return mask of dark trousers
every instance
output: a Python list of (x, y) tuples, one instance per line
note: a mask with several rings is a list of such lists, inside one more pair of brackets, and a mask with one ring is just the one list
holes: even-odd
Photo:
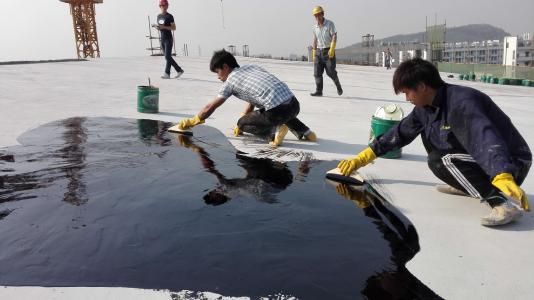
[[(445, 154), (435, 151), (428, 154), (428, 166), (434, 174), (441, 180), (449, 185), (483, 201), (488, 202), (492, 207), (502, 203), (506, 200), (499, 190), (491, 184), (492, 179), (484, 171), (474, 160), (469, 154), (449, 153)], [(522, 184), (527, 175), (530, 168), (531, 162), (521, 161), (513, 161), (518, 168), (517, 174), (512, 174), (515, 180), (518, 185)]]
[(298, 119), (296, 117), (300, 111), (299, 101), (294, 97), (292, 99), (272, 109), (266, 111), (264, 110), (256, 110), (240, 118), (237, 124), (242, 131), (266, 138), (272, 138), (275, 133), (277, 127), (285, 123), (293, 133), (300, 139), (309, 131), (309, 128)]
[(177, 72), (183, 72), (182, 68), (179, 66), (173, 58), (172, 55), (173, 42), (172, 39), (162, 39), (161, 43), (161, 47), (165, 57), (166, 61), (165, 73), (170, 75), (171, 65), (176, 71)]
[(330, 59), (328, 55), (328, 49), (318, 49), (316, 55), (314, 62), (314, 74), (316, 85), (316, 91), (322, 93), (323, 89), (323, 74), (325, 70), (327, 75), (334, 81), (334, 82), (338, 90), (341, 90), (341, 84), (340, 84), (336, 69), (336, 57)]

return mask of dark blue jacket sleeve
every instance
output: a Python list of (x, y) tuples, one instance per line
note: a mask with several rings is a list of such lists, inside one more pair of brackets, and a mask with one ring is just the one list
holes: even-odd
[[(510, 152), (502, 132), (496, 127), (495, 120), (490, 120), (490, 110), (494, 108), (490, 99), (477, 95), (474, 97), (464, 98), (455, 100), (450, 107), (449, 117), (451, 129), (457, 139), (474, 159), (488, 175), (492, 178), (501, 173), (516, 173), (517, 167), (512, 163)], [(503, 113), (498, 117), (503, 118), (509, 118)]]
[(405, 146), (412, 142), (424, 129), (424, 124), (419, 119), (417, 115), (417, 107), (412, 112), (393, 127), (389, 131), (382, 135), (377, 137), (370, 145), (371, 148), (378, 158), (388, 152)]

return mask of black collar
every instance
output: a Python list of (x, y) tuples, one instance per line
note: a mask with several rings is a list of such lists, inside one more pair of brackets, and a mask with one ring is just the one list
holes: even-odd
[(436, 108), (440, 108), (443, 104), (446, 99), (448, 85), (445, 85), (437, 89), (437, 92), (432, 102), (431, 106)]

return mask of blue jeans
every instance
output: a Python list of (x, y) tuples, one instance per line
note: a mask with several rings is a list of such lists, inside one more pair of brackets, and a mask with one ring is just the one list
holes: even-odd
[(322, 93), (323, 87), (323, 74), (325, 70), (327, 75), (333, 80), (338, 90), (341, 90), (341, 84), (340, 84), (336, 69), (336, 59), (335, 55), (332, 59), (329, 58), (328, 53), (329, 48), (325, 49), (317, 49), (316, 57), (314, 61), (314, 74), (316, 85), (316, 92)]
[(172, 56), (173, 40), (171, 39), (162, 39), (161, 43), (161, 47), (163, 52), (165, 56), (166, 62), (165, 73), (170, 75), (171, 65), (176, 71), (177, 72), (183, 72), (182, 68), (175, 61)]

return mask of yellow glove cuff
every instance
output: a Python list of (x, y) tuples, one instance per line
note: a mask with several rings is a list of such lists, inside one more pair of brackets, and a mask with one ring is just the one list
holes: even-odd
[(496, 182), (498, 185), (498, 183), (503, 180), (508, 181), (515, 181), (512, 175), (513, 174), (507, 173), (502, 173), (495, 176), (492, 181), (492, 183), (494, 186)]
[(330, 45), (330, 49), (335, 49), (336, 47), (336, 42), (334, 41), (332, 41)]
[(199, 114), (198, 113), (197, 116), (196, 114), (194, 118), (193, 118), (195, 122), (195, 126), (197, 124), (202, 124), (206, 122), (200, 118)]
[(362, 164), (362, 167), (368, 164), (373, 161), (377, 158), (373, 150), (369, 147), (368, 147), (358, 154), (358, 158), (359, 157)]

